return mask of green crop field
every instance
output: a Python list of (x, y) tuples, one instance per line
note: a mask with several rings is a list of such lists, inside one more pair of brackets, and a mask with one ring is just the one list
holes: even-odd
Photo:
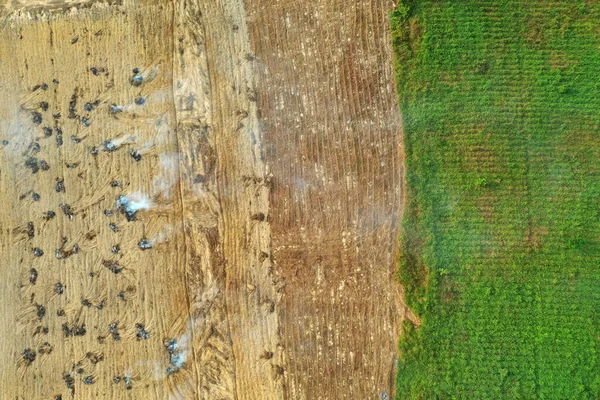
[(407, 303), (422, 321), (419, 326), (404, 322), (397, 382), (398, 398), (439, 399), (600, 399), (600, 1), (494, 0), (401, 1), (392, 18), (398, 88), (404, 121), (407, 182), (407, 203), (402, 229), (399, 277), (405, 287)]

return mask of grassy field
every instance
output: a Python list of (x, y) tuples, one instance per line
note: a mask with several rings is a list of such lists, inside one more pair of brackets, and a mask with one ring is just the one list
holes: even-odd
[(397, 385), (399, 398), (532, 399), (600, 399), (600, 1), (457, 0), (439, 1), (402, 1), (392, 20), (398, 85), (405, 130), (408, 202), (403, 224), (399, 276), (407, 291), (407, 303), (423, 321), (419, 327), (404, 323)]

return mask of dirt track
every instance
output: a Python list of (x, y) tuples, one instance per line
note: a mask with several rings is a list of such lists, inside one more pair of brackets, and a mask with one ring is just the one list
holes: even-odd
[[(398, 328), (405, 311), (394, 275), (402, 191), (401, 126), (393, 78), (388, 21), (392, 1), (267, 2), (255, 0), (205, 0), (114, 4), (83, 2), (70, 9), (62, 1), (8, 2), (0, 30), (0, 64), (3, 70), (0, 139), (9, 141), (0, 147), (0, 218), (3, 265), (0, 348), (2, 398), (69, 398), (74, 389), (75, 398), (359, 399), (392, 397)], [(135, 221), (127, 221), (128, 208), (117, 209), (117, 196), (140, 202)], [(139, 248), (143, 237), (153, 245), (149, 250)], [(56, 139), (62, 129), (62, 146)], [(48, 209), (57, 215), (47, 219)], [(59, 281), (65, 290), (57, 294)]]

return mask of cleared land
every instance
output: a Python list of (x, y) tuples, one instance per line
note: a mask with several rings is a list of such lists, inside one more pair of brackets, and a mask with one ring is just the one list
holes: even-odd
[(400, 116), (394, 82), (389, 17), (394, 2), (379, 0), (352, 2), (329, 0), (295, 2), (246, 0), (158, 1), (0, 1), (0, 93), (0, 237), (2, 260), (0, 287), (0, 399), (104, 398), (109, 399), (362, 399), (393, 396), (399, 327), (405, 311), (394, 274), (397, 267), (399, 218), (402, 210), (402, 165)]
[(600, 395), (600, 214), (599, 137), (600, 117), (600, 5), (594, 1), (404, 1), (392, 18), (398, 85), (404, 122), (407, 177), (407, 202), (402, 229), (400, 278), (406, 288), (407, 303), (423, 321), (419, 328), (405, 321), (397, 383), (399, 398), (528, 398), (597, 399)]

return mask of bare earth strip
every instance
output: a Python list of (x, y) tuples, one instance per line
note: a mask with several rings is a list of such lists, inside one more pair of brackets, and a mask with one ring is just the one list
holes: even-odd
[(2, 273), (0, 348), (2, 398), (82, 398), (323, 399), (392, 397), (398, 327), (405, 313), (394, 276), (402, 189), (401, 125), (393, 79), (388, 20), (392, 2), (375, 1), (261, 2), (253, 0), (181, 0), (173, 2), (25, 2), (4, 2), (0, 34), (0, 64), (2, 68), (0, 117), (0, 226), (3, 262)]

